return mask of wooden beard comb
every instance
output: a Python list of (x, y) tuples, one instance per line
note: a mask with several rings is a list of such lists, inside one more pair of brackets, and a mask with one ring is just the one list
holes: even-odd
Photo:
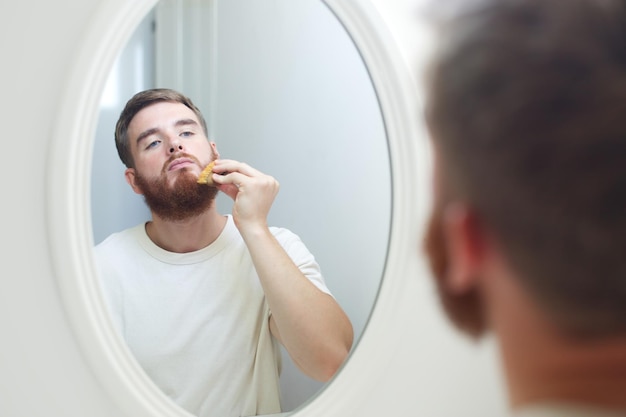
[(214, 184), (213, 180), (212, 179), (213, 169), (215, 162), (213, 161), (206, 166), (200, 174), (197, 180), (198, 185), (199, 184), (203, 184), (213, 186)]

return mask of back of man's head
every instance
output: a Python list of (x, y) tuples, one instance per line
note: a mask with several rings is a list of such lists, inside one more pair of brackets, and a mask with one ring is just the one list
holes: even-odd
[(445, 188), (448, 195), (468, 202), (497, 237), (509, 262), (523, 280), (522, 285), (558, 325), (572, 335), (584, 337), (626, 334), (626, 8), (622, 0), (500, 0), (484, 2), (479, 8), (451, 20), (442, 27), (440, 52), (430, 70), (427, 119), (446, 179)]

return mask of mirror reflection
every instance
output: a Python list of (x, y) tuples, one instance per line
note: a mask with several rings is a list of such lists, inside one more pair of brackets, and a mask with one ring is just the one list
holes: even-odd
[[(294, 410), (321, 389), (332, 372), (310, 359), (325, 346), (334, 352), (355, 347), (369, 317), (384, 268), (389, 230), (391, 195), (389, 159), (383, 121), (368, 73), (353, 42), (333, 14), (321, 1), (283, 1), (166, 1), (161, 1), (137, 29), (114, 65), (103, 95), (94, 151), (92, 182), (92, 213), (95, 244), (101, 244), (111, 233), (134, 229), (152, 256), (171, 256), (173, 240), (162, 241), (159, 232), (173, 227), (155, 228), (156, 220), (144, 201), (145, 189), (135, 181), (137, 170), (147, 169), (156, 158), (162, 167), (168, 150), (179, 146), (180, 135), (205, 134), (203, 144), (185, 142), (200, 158), (201, 163), (182, 170), (194, 175), (214, 156), (231, 161), (215, 169), (225, 175), (210, 216), (216, 222), (203, 221), (202, 225), (224, 222), (217, 230), (224, 231), (229, 223), (234, 234), (243, 236), (248, 275), (252, 287), (260, 289), (263, 300), (258, 306), (261, 325), (251, 327), (257, 341), (252, 343), (228, 311), (235, 305), (250, 307), (238, 287), (231, 287), (228, 293), (215, 289), (219, 301), (202, 298), (197, 287), (184, 287), (179, 276), (167, 284), (170, 288), (154, 286), (174, 276), (161, 267), (146, 274), (146, 266), (124, 248), (112, 256), (132, 279), (145, 278), (129, 288), (125, 278), (106, 288), (117, 296), (112, 313), (136, 357), (163, 392), (196, 415), (216, 415), (210, 399), (227, 395), (237, 399), (219, 415), (246, 415)], [(301, 254), (296, 264), (305, 270), (304, 290), (277, 281), (277, 268), (265, 265), (271, 254), (279, 254), (267, 242), (255, 247), (245, 225), (254, 224), (244, 214), (241, 190), (255, 190), (247, 181), (256, 175), (280, 182), (280, 192), (269, 200), (267, 224), (290, 230), (288, 239), (279, 242)], [(208, 129), (173, 131), (178, 119), (199, 121), (193, 111), (182, 105), (149, 106), (128, 127), (133, 164), (128, 171), (117, 155), (113, 137), (116, 122), (126, 102), (137, 92), (156, 87), (172, 88), (190, 98), (205, 118)], [(203, 395), (191, 395), (184, 387), (196, 377), (178, 366), (181, 359), (197, 374), (207, 363), (214, 375), (204, 382)], [(148, 135), (150, 147), (166, 146), (158, 158), (149, 157), (140, 134), (159, 126), (156, 138)], [(228, 332), (219, 326), (212, 334), (200, 332), (226, 317), (232, 322)], [(208, 250), (225, 235), (215, 232), (209, 244), (193, 248), (192, 255)], [(190, 340), (204, 334), (206, 350), (191, 352)], [(267, 361), (250, 362), (251, 353), (262, 343)], [(270, 379), (276, 387), (268, 394), (267, 374), (280, 367), (280, 379)], [(226, 361), (227, 353), (240, 359), (236, 367), (215, 369)], [(348, 331), (343, 323), (344, 312), (352, 328), (355, 343), (345, 343)], [(184, 307), (203, 305), (202, 313), (188, 313)], [(300, 333), (307, 325), (315, 338)], [(188, 243), (190, 232), (176, 234)], [(258, 333), (272, 336), (259, 342)], [(166, 179), (173, 182), (180, 174), (173, 174)], [(113, 263), (104, 262), (112, 275)], [(196, 279), (199, 286), (210, 280)], [(268, 366), (268, 373), (255, 368)]]

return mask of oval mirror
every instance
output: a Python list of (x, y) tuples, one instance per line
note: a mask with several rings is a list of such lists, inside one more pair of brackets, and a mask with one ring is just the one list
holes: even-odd
[[(331, 9), (319, 0), (258, 2), (235, 1), (160, 0), (141, 22), (116, 59), (102, 94), (94, 148), (91, 181), (91, 200), (94, 243), (99, 243), (110, 234), (146, 221), (150, 215), (141, 197), (135, 194), (123, 178), (124, 167), (118, 158), (113, 139), (115, 124), (126, 101), (136, 92), (153, 87), (174, 88), (192, 98), (207, 120), (210, 138), (216, 142), (223, 157), (244, 161), (279, 180), (282, 188), (270, 212), (269, 224), (287, 228), (299, 235), (320, 264), (328, 286), (351, 320), (358, 341), (371, 311), (383, 273), (388, 244), (391, 209), (391, 185), (389, 155), (384, 125), (376, 94), (365, 65), (354, 43)], [(304, 376), (282, 348), (281, 401), (283, 411), (295, 409), (314, 395), (324, 384)], [(220, 213), (229, 213), (233, 201), (221, 194), (217, 203)]]
[[(477, 392), (484, 388), (483, 367), (475, 365), (475, 356), (451, 352), (459, 340), (443, 331), (430, 287), (422, 277), (426, 276), (423, 260), (416, 254), (429, 206), (429, 151), (421, 131), (417, 131), (419, 113), (413, 83), (390, 35), (375, 9), (365, 0), (325, 0), (327, 7), (346, 30), (367, 68), (381, 113), (388, 144), (389, 159), (377, 157), (375, 167), (391, 163), (391, 216), (378, 219), (389, 239), (383, 246), (384, 279), (379, 283), (380, 269), (373, 275), (378, 293), (373, 311), (358, 318), (353, 314), (355, 329), (361, 333), (345, 366), (324, 389), (314, 385), (306, 395), (317, 393), (314, 400), (300, 406), (304, 398), (294, 399), (297, 416), (372, 416), (423, 412), (428, 415), (458, 415), (454, 410), (493, 410), (476, 403)], [(62, 299), (62, 304), (73, 333), (72, 343), (80, 349), (81, 362), (72, 363), (64, 356), (64, 363), (76, 368), (87, 363), (89, 370), (82, 373), (92, 386), (102, 387), (101, 397), (91, 397), (76, 406), (88, 410), (91, 403), (104, 405), (91, 407), (94, 415), (104, 415), (103, 409), (118, 411), (107, 415), (142, 417), (180, 417), (186, 415), (146, 378), (114, 330), (95, 277), (91, 252), (94, 242), (107, 233), (94, 230), (107, 222), (102, 219), (92, 222), (91, 200), (96, 161), (90, 156), (102, 152), (92, 140), (99, 122), (104, 122), (103, 108), (114, 101), (104, 87), (112, 76), (115, 64), (144, 20), (156, 5), (155, 0), (91, 0), (75, 12), (88, 22), (51, 37), (65, 41), (69, 36), (80, 36), (79, 49), (62, 56), (71, 60), (54, 64), (51, 81), (64, 81), (61, 98), (47, 97), (46, 103), (56, 103), (55, 129), (47, 146), (46, 210), (47, 250), (53, 265), (53, 277)], [(272, 219), (301, 233), (295, 213), (282, 206), (294, 189), (289, 180), (292, 159), (288, 158), (284, 162), (269, 165), (267, 160), (248, 160), (281, 179), (283, 186)], [(227, 113), (213, 113), (212, 104), (199, 102), (211, 116), (213, 133), (220, 144), (239, 140), (239, 131), (222, 129), (246, 129), (218, 119)], [(352, 288), (347, 296), (335, 288), (345, 277), (334, 278), (335, 253), (328, 259), (319, 259), (330, 286), (343, 304), (364, 286)], [(344, 224), (341, 231), (320, 229), (302, 238), (311, 246), (343, 231), (346, 236), (357, 236)], [(341, 214), (338, 205), (323, 206), (314, 194), (321, 183), (315, 182), (305, 193), (295, 188), (296, 193), (319, 207), (321, 217), (328, 207)], [(41, 26), (52, 28), (67, 9), (60, 8), (50, 21), (41, 19)], [(445, 392), (465, 393), (458, 402), (449, 402)], [(235, 149), (229, 151), (236, 158), (254, 158), (254, 151), (248, 156)], [(301, 146), (293, 146), (294, 155), (306, 153)], [(140, 78), (127, 73), (121, 83)], [(335, 159), (341, 151), (337, 148), (326, 156)], [(374, 295), (370, 294), (371, 300), (362, 302), (369, 312)], [(374, 199), (385, 200), (372, 188)], [(144, 219), (138, 212), (132, 224)], [(266, 131), (278, 130), (275, 121)], [(277, 74), (266, 68), (268, 79)], [(69, 1), (62, 4), (68, 8), (76, 5)], [(359, 256), (356, 265), (368, 260)], [(219, 23), (219, 13), (210, 18)], [(336, 118), (338, 129), (344, 119)], [(294, 125), (284, 125), (291, 132)], [(343, 184), (349, 189), (357, 184)], [(242, 56), (229, 56), (235, 61)]]

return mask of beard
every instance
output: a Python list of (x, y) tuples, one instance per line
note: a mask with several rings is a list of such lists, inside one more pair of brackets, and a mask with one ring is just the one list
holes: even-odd
[(446, 276), (448, 272), (450, 259), (447, 250), (446, 238), (443, 229), (443, 210), (441, 205), (436, 205), (429, 221), (424, 241), (424, 249), (428, 258), (431, 271), (434, 276), (439, 299), (448, 318), (458, 329), (475, 338), (479, 338), (485, 334), (488, 326), (482, 298), (478, 289), (474, 287), (462, 293), (452, 292), (446, 284)]
[(177, 177), (171, 186), (166, 175), (166, 168), (172, 160), (183, 156), (193, 159), (200, 165), (196, 158), (186, 154), (175, 154), (166, 162), (160, 176), (155, 179), (147, 179), (136, 171), (135, 178), (136, 183), (143, 193), (145, 202), (153, 213), (164, 220), (173, 221), (179, 221), (198, 216), (208, 210), (213, 203), (218, 192), (217, 188), (197, 183), (197, 176), (185, 168), (181, 169), (176, 173)]

